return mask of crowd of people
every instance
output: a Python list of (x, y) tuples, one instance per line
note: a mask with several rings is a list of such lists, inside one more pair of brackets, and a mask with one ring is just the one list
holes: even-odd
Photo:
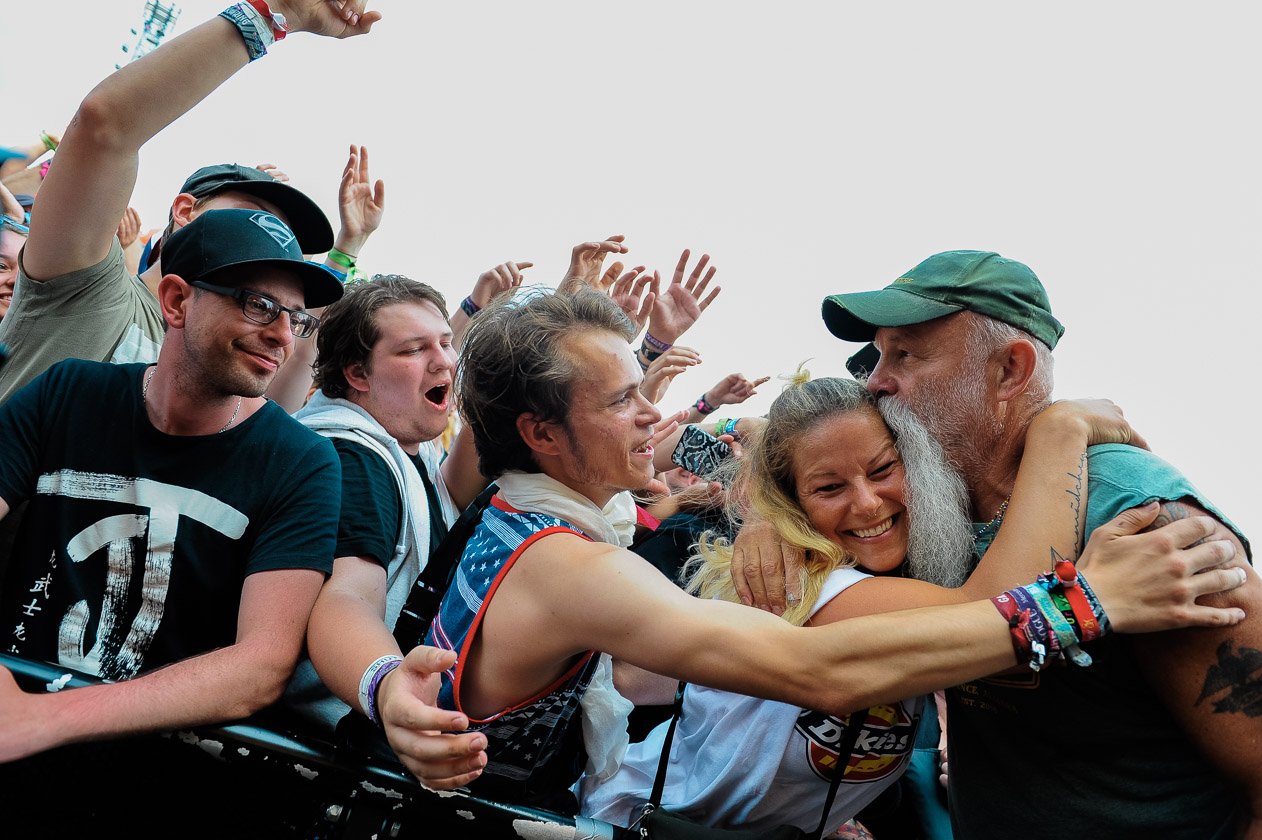
[[(1063, 333), (1042, 282), (1027, 266), (989, 251), (935, 253), (880, 290), (834, 294), (823, 301), (823, 325), (858, 353), (857, 378), (790, 376), (765, 418), (738, 410), (769, 378), (729, 373), (691, 402), (670, 386), (702, 357), (683, 338), (721, 297), (709, 256), (683, 251), (671, 275), (622, 264), (623, 236), (579, 243), (555, 287), (525, 283), (529, 262), (503, 262), (477, 276), (462, 301), (363, 256), (386, 211), (384, 181), (371, 179), (367, 148), (351, 144), (338, 195), (338, 225), (272, 164), (208, 163), (181, 182), (164, 229), (145, 231), (131, 203), (141, 146), (289, 35), (366, 36), (381, 17), (353, 0), (243, 1), (108, 77), (87, 94), (65, 132), (15, 146), (0, 166), (0, 622), (5, 654), (75, 670), (97, 681), (68, 691), (26, 692), (0, 667), (0, 772), (10, 828), (126, 826), (133, 834), (280, 834), (256, 813), (283, 809), (286, 832), (306, 832), (302, 794), (249, 786), (203, 754), (192, 766), (165, 732), (262, 716), (329, 742), (356, 728), (423, 784), (630, 827), (664, 815), (756, 833), (791, 825), (814, 836), (971, 838), (1092, 832), (1105, 837), (1262, 838), (1262, 581), (1252, 569), (1249, 541), (1105, 400), (1053, 400), (1052, 352)], [(423, 570), (454, 550), (457, 564), (422, 638), (398, 631)], [(695, 437), (725, 457), (713, 472), (686, 458)], [(212, 811), (189, 812), (190, 790)]]

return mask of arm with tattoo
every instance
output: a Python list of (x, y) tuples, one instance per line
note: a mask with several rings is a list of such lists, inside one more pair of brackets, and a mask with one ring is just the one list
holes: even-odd
[[(1201, 597), (1198, 602), (1214, 606), (1238, 606), (1245, 610), (1247, 618), (1231, 628), (1184, 630), (1134, 637), (1135, 650), (1149, 682), (1222, 777), (1240, 789), (1252, 810), (1252, 819), (1242, 836), (1250, 840), (1262, 839), (1262, 580), (1249, 564), (1243, 544), (1231, 530), (1218, 521), (1214, 533), (1205, 540), (1228, 539), (1237, 548), (1234, 558), (1222, 565), (1244, 568), (1249, 576), (1244, 585), (1230, 592)], [(1195, 503), (1186, 500), (1164, 502), (1154, 528), (1177, 520), (1207, 513)]]

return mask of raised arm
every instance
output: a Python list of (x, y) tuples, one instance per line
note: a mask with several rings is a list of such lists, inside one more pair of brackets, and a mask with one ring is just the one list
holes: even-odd
[(62, 745), (234, 720), (246, 717), (278, 699), (298, 661), (308, 616), (324, 577), (314, 570), (275, 570), (251, 574), (243, 584), (236, 639), (232, 645), (182, 661), (131, 680), (39, 695), (22, 692), (5, 669), (0, 668), (0, 740), (0, 762), (13, 760)]
[[(339, 273), (348, 275), (357, 270), (357, 261), (370, 236), (379, 228), (384, 215), (385, 189), (384, 180), (371, 181), (368, 168), (368, 152), (366, 147), (351, 145), (348, 158), (339, 183), (339, 229), (333, 248), (326, 257), (325, 264)], [(291, 356), (277, 373), (265, 394), (291, 414), (305, 405), (313, 380), (313, 368), (317, 353), (315, 336), (295, 340)], [(289, 177), (269, 163), (256, 167), (278, 179), (287, 181)], [(324, 307), (310, 309), (311, 314), (321, 317)]]
[[(51, 278), (95, 264), (105, 258), (136, 181), (139, 147), (193, 107), (250, 61), (241, 32), (229, 21), (217, 16), (110, 75), (88, 94), (73, 117), (58, 148), (55, 161), (39, 190), (39, 206), (24, 257), (24, 267), (32, 279)], [(342, 38), (367, 32), (380, 16), (375, 12), (363, 12), (363, 2), (347, 2), (341, 6), (320, 0), (273, 0), (270, 7), (283, 15), (292, 29)]]

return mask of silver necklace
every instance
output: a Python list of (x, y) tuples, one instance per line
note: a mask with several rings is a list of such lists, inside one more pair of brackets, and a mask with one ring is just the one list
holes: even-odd
[[(221, 434), (229, 429), (233, 424), (237, 417), (243, 401), (243, 397), (238, 395), (238, 400), (234, 408), (234, 410), (229, 420), (216, 434)], [(150, 367), (142, 385), (142, 402), (147, 402), (147, 395), (150, 383), (156, 370), (156, 365)]]
[(1010, 501), (1010, 494), (1000, 505), (997, 512), (993, 518), (975, 534), (974, 539), (975, 543), (988, 536), (998, 529), (1002, 522)]

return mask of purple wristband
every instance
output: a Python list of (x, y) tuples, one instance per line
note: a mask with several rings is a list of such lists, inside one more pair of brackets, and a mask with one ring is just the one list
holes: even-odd
[(384, 726), (380, 718), (377, 706), (377, 692), (384, 677), (402, 664), (402, 659), (394, 659), (388, 661), (378, 668), (372, 677), (367, 694), (368, 701), (367, 710), (369, 719), (380, 728)]
[(648, 347), (653, 349), (661, 353), (671, 349), (673, 344), (663, 342), (656, 338), (650, 333), (646, 332), (643, 339), (643, 344)]

